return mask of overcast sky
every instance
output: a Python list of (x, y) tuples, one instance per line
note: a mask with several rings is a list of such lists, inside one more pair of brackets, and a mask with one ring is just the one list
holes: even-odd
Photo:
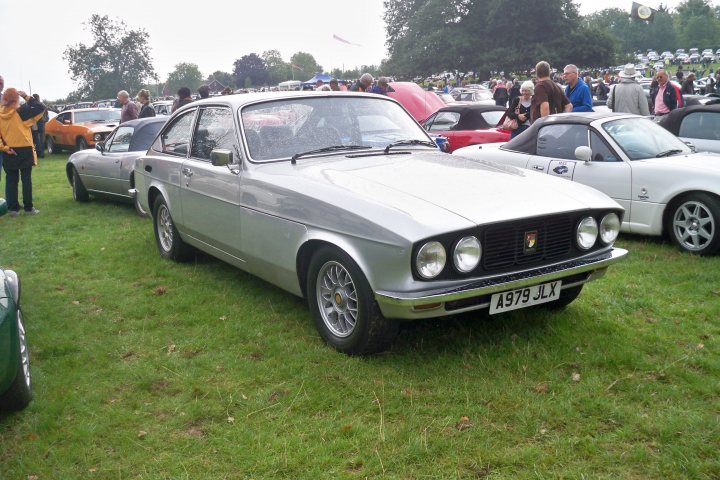
[[(67, 46), (79, 43), (92, 44), (92, 37), (82, 24), (94, 13), (122, 19), (131, 29), (142, 28), (149, 33), (153, 64), (162, 81), (179, 62), (197, 63), (204, 77), (218, 70), (231, 72), (233, 61), (244, 55), (277, 48), (286, 62), (297, 51), (309, 52), (328, 71), (334, 68), (349, 69), (363, 65), (378, 64), (386, 55), (383, 15), (383, 0), (365, 0), (354, 2), (305, 2), (297, 0), (278, 0), (263, 2), (171, 2), (163, 0), (112, 0), (104, 2), (82, 2), (74, 0), (38, 0), (28, 3), (6, 0), (0, 0), (0, 18), (4, 19), (0, 32), (0, 74), (4, 77), (6, 87), (29, 89), (50, 100), (64, 97), (75, 88), (62, 55)], [(580, 11), (585, 14), (604, 8), (616, 7), (629, 10), (633, 0), (580, 0)], [(346, 45), (333, 39), (333, 34), (361, 46)], [(639, 2), (657, 8), (660, 0), (647, 0)], [(674, 7), (681, 0), (669, 0), (661, 3)]]

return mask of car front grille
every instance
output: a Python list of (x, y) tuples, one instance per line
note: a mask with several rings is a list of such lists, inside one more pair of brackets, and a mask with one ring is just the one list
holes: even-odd
[[(574, 236), (572, 232), (574, 223), (572, 218), (564, 215), (513, 222), (489, 227), (484, 231), (482, 243), (483, 247), (482, 269), (487, 273), (503, 271), (516, 266), (532, 265), (562, 258), (570, 253)], [(528, 237), (535, 237), (535, 244), (528, 248)]]

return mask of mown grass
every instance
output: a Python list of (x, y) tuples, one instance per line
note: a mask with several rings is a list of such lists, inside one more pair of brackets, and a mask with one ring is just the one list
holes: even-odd
[(667, 242), (641, 237), (621, 237), (620, 246), (630, 249), (630, 259), (610, 270), (605, 278), (586, 287), (579, 300), (563, 311), (528, 310), (492, 317), (479, 313), (406, 325), (390, 352), (369, 358), (350, 358), (327, 347), (315, 332), (304, 301), (210, 257), (179, 265), (158, 258), (150, 221), (137, 217), (132, 206), (94, 199), (88, 204), (75, 203), (63, 172), (66, 154), (46, 158), (34, 172), (37, 217), (0, 218), (0, 263), (21, 273), (36, 398), (25, 412), (0, 416), (0, 479), (43, 479), (448, 478), (596, 478), (659, 479), (720, 477), (720, 267), (720, 260), (682, 254)]

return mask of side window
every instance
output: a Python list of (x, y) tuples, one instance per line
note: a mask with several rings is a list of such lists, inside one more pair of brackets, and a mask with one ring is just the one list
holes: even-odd
[(613, 162), (620, 161), (596, 132), (591, 131), (591, 144), (590, 146), (592, 150), (592, 161), (597, 162)]
[(588, 129), (586, 125), (570, 124), (558, 124), (556, 125), (549, 125), (540, 129), (537, 140), (537, 155), (547, 157), (570, 160), (576, 160), (574, 150), (579, 146), (588, 146)]
[(435, 117), (429, 129), (433, 131), (449, 131), (455, 128), (458, 123), (460, 118), (460, 114), (456, 112), (439, 112)]
[(695, 112), (689, 114), (683, 118), (678, 137), (683, 137), (703, 139), (714, 140), (720, 140), (720, 112)]
[(156, 140), (152, 147), (155, 151), (182, 156), (186, 156), (188, 151), (196, 110), (194, 109), (177, 118)]
[(62, 124), (67, 120), (71, 120), (71, 114), (68, 112), (64, 113), (62, 113), (57, 116), (57, 121)]
[(231, 111), (227, 108), (209, 107), (200, 110), (200, 114), (192, 144), (191, 156), (199, 159), (210, 160), (210, 155), (213, 149), (229, 149), (235, 151), (235, 137), (234, 128)]
[(133, 127), (124, 127), (120, 126), (116, 131), (110, 142), (106, 147), (106, 152), (117, 153), (128, 152), (134, 129)]

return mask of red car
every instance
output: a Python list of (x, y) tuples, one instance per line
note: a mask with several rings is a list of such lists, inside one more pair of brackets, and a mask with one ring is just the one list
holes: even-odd
[(507, 142), (511, 135), (510, 131), (496, 127), (505, 111), (503, 107), (491, 105), (473, 104), (453, 104), (442, 108), (428, 118), (423, 123), (424, 128), (431, 133), (447, 137), (449, 145), (449, 152), (470, 145), (489, 143)]

